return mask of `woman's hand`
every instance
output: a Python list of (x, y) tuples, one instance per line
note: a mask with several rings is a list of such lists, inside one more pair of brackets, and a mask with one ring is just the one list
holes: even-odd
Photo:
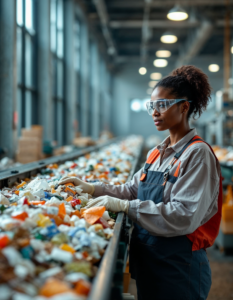
[(105, 206), (107, 210), (109, 210), (115, 212), (123, 212), (128, 213), (129, 203), (129, 201), (127, 200), (123, 200), (116, 198), (108, 196), (100, 196), (100, 197), (90, 200), (85, 208), (89, 208), (95, 206)]
[(94, 193), (95, 189), (94, 185), (91, 184), (83, 181), (76, 177), (63, 176), (65, 177), (61, 178), (59, 182), (58, 183), (59, 185), (63, 185), (67, 183), (72, 183), (76, 186), (81, 188), (83, 192), (83, 193), (87, 193), (91, 195)]

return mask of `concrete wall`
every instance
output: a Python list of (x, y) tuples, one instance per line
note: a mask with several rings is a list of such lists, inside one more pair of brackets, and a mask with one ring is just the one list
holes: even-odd
[[(146, 138), (154, 133), (163, 139), (169, 133), (165, 132), (158, 132), (153, 123), (151, 116), (148, 115), (146, 111), (136, 112), (131, 111), (130, 106), (130, 100), (135, 99), (149, 99), (150, 97), (146, 92), (148, 88), (148, 83), (150, 80), (150, 74), (153, 72), (160, 72), (164, 76), (168, 75), (173, 69), (175, 65), (175, 60), (172, 60), (166, 68), (155, 68), (152, 61), (147, 64), (147, 74), (143, 76), (138, 73), (140, 66), (140, 62), (134, 62), (128, 63), (119, 68), (118, 71), (113, 74), (113, 99), (111, 108), (112, 110), (112, 124), (111, 129), (117, 136), (121, 135), (136, 134), (142, 135)], [(213, 58), (202, 58), (198, 57), (190, 63), (202, 69), (208, 76), (214, 93), (223, 87), (223, 77), (222, 58), (213, 61)], [(210, 73), (208, 70), (208, 65), (212, 63), (218, 63), (220, 66), (220, 71), (216, 73)], [(213, 105), (212, 108), (204, 113), (199, 122), (203, 122), (205, 118), (214, 112)]]

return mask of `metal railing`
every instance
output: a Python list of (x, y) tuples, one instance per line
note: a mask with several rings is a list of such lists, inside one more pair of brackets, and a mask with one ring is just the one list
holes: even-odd
[[(123, 224), (124, 216), (124, 212), (118, 214), (115, 225), (113, 235), (108, 246), (106, 251), (102, 259), (97, 275), (94, 280), (90, 295), (89, 294), (88, 300), (110, 300), (112, 285), (113, 278), (117, 260), (117, 256), (119, 247), (120, 237)], [(139, 157), (142, 151), (142, 144), (139, 150), (138, 155), (135, 159), (128, 178), (127, 181), (130, 181), (135, 173), (139, 161)], [(124, 272), (124, 270), (121, 271)]]

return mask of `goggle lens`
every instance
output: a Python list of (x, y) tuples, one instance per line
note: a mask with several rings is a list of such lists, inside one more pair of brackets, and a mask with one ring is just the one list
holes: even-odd
[(160, 113), (163, 113), (167, 111), (170, 107), (179, 102), (184, 101), (192, 102), (191, 100), (181, 99), (158, 99), (160, 100), (152, 101), (148, 101), (146, 104), (147, 110), (149, 115), (152, 115), (155, 109)]

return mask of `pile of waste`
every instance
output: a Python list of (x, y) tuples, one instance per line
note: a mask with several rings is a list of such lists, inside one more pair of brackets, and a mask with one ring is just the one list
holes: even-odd
[(88, 209), (84, 208), (92, 196), (83, 192), (81, 188), (71, 183), (59, 184), (59, 180), (65, 176), (70, 177), (76, 176), (85, 181), (92, 182), (102, 182), (117, 185), (125, 183), (129, 175), (133, 161), (141, 140), (135, 137), (118, 144), (113, 144), (100, 150), (59, 165), (54, 164), (42, 169), (36, 177), (25, 178), (20, 182), (16, 182), (10, 187), (3, 188), (0, 193), (0, 299), (8, 300), (43, 300), (48, 298), (53, 300), (72, 299), (86, 299), (91, 289), (92, 282), (98, 270), (98, 265), (113, 234), (116, 216), (113, 212), (106, 211), (105, 207), (93, 207)]

